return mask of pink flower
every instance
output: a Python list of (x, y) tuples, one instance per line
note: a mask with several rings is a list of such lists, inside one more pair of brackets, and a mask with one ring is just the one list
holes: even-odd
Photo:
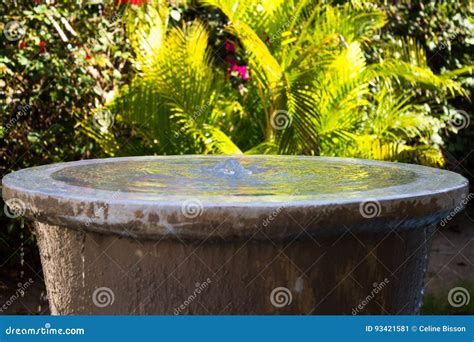
[(232, 66), (229, 71), (229, 75), (230, 74), (233, 72), (237, 72), (241, 77), (244, 81), (246, 81), (250, 78), (249, 77), (247, 66), (239, 66), (236, 64), (232, 64)]
[(239, 66), (238, 69), (238, 71), (244, 81), (247, 81), (249, 78), (248, 70), (246, 66)]
[(232, 53), (232, 54), (236, 52), (236, 48), (234, 44), (232, 42), (228, 41), (227, 40), (224, 44), (224, 49), (230, 53)]

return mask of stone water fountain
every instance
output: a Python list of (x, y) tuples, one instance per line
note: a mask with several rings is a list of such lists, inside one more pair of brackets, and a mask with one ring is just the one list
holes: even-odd
[(50, 305), (52, 314), (388, 314), (413, 314), (419, 312), (430, 241), (436, 224), (460, 204), (468, 189), (468, 180), (452, 172), (414, 165), (350, 159), (292, 156), (167, 156), (88, 160), (35, 167), (12, 173), (3, 178), (3, 197), (24, 204), (25, 216), (34, 220)]

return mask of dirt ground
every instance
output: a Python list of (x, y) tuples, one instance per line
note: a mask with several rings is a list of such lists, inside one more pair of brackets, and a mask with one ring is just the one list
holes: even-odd
[[(464, 211), (458, 214), (456, 218), (450, 225), (443, 228), (438, 231), (433, 239), (426, 281), (425, 304), (424, 313), (429, 314), (445, 314), (449, 313), (470, 314), (474, 314), (474, 203), (470, 203), (469, 207)], [(469, 306), (458, 308), (452, 308), (448, 302), (448, 297), (449, 291), (456, 287), (463, 287), (469, 291), (471, 299)]]
[[(426, 279), (425, 302), (422, 314), (473, 314), (474, 300), (474, 206), (472, 202), (467, 209), (461, 213), (448, 225), (437, 232), (434, 237), (432, 244), (429, 266)], [(41, 272), (37, 273), (32, 267), (26, 267), (23, 277), (18, 273), (5, 270), (0, 270), (0, 305), (0, 314), (21, 314), (40, 315), (49, 314), (47, 298)], [(462, 287), (467, 288), (472, 298), (469, 305), (458, 308), (452, 308), (448, 302), (448, 292), (455, 287)]]

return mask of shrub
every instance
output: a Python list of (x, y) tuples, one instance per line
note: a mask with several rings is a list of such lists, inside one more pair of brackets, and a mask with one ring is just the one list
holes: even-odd
[[(0, 164), (2, 176), (6, 173), (22, 168), (43, 164), (86, 158), (103, 155), (102, 150), (76, 127), (87, 122), (88, 131), (95, 134), (99, 131), (93, 122), (91, 113), (104, 102), (108, 92), (121, 81), (128, 56), (123, 31), (116, 18), (120, 13), (113, 7), (103, 8), (101, 4), (80, 6), (75, 2), (60, 4), (36, 4), (32, 1), (22, 2), (14, 1), (0, 7), (1, 17), (0, 30), (3, 37), (0, 42), (0, 110)], [(4, 205), (1, 201), (0, 220), (2, 226), (0, 237), (3, 242), (2, 249), (6, 257), (18, 252), (21, 219), (12, 220), (4, 216)], [(25, 232), (23, 239), (27, 244), (32, 242), (33, 237)], [(15, 263), (17, 258), (8, 258)]]
[[(389, 19), (388, 24), (381, 33), (380, 41), (392, 41), (396, 35), (412, 36), (421, 44), (426, 52), (428, 65), (434, 70), (442, 73), (472, 65), (474, 61), (472, 52), (474, 43), (474, 24), (472, 18), (474, 14), (474, 8), (469, 0), (452, 1), (448, 0), (418, 1), (391, 1), (383, 8)], [(446, 138), (446, 154), (451, 167), (455, 167), (469, 177), (474, 176), (468, 171), (474, 169), (474, 154), (470, 153), (474, 149), (473, 110), (472, 101), (465, 97), (457, 97), (448, 99), (441, 94), (434, 92), (423, 93), (421, 89), (417, 89), (412, 95), (416, 97), (422, 96), (429, 101), (429, 106), (437, 111), (456, 116), (457, 121), (452, 123), (456, 134), (450, 134), (448, 130)], [(474, 91), (474, 77), (472, 71), (459, 80), (471, 96)]]

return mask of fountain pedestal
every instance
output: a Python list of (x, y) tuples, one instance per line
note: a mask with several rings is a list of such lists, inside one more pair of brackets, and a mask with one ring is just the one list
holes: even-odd
[(34, 219), (52, 314), (411, 314), (419, 312), (430, 241), (438, 222), (460, 205), (467, 192), (467, 181), (459, 175), (446, 171), (411, 165), (346, 159), (286, 156), (184, 156), (180, 157), (145, 157), (82, 161), (26, 169), (6, 176), (3, 180), (4, 199), (23, 203), (25, 215)]

